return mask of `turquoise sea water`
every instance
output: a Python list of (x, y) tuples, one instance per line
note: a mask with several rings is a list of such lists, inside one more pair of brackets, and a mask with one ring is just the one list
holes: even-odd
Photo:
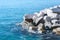
[[(36, 0), (38, 1), (33, 0), (29, 1), (27, 0), (27, 1), (20, 3), (23, 4), (18, 6), (20, 7), (14, 7), (12, 8), (8, 7), (4, 7), (0, 8), (0, 40), (60, 40), (60, 39), (59, 35), (58, 37), (51, 35), (50, 36), (52, 37), (45, 36), (43, 37), (39, 35), (34, 34), (30, 34), (27, 32), (22, 32), (21, 30), (21, 26), (17, 26), (16, 23), (22, 22), (23, 18), (21, 18), (25, 15), (23, 14), (31, 14), (35, 12), (39, 12), (41, 10), (45, 8), (48, 8), (53, 6), (58, 5), (60, 4), (60, 0)], [(49, 34), (48, 33), (48, 35), (49, 35)]]

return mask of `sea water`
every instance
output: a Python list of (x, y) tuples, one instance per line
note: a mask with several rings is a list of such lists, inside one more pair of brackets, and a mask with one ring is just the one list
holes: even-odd
[[(30, 0), (32, 1), (26, 1), (28, 2), (24, 1), (26, 2), (21, 4), (23, 5), (18, 5), (20, 6), (15, 8), (15, 7), (12, 8), (8, 7), (4, 7), (0, 8), (0, 40), (60, 40), (60, 36), (52, 35), (49, 36), (49, 34), (47, 34), (44, 36), (42, 35), (32, 34), (25, 31), (21, 31), (22, 27), (21, 29), (21, 25), (17, 25), (15, 24), (19, 23), (23, 21), (23, 18), (24, 14), (33, 14), (34, 12), (38, 12), (43, 9), (46, 8), (53, 7), (51, 6), (59, 5), (60, 4), (60, 0), (36, 0), (38, 1), (32, 0), (34, 1)], [(47, 35), (48, 35), (48, 36), (47, 37)]]

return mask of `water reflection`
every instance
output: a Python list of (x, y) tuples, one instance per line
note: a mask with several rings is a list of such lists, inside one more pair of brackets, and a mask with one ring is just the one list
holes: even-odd
[(14, 24), (10, 24), (11, 27), (9, 28), (11, 28), (10, 31), (11, 32), (15, 35), (13, 36), (16, 36), (17, 39), (24, 40), (60, 40), (60, 36), (55, 34), (49, 33), (51, 34), (46, 33), (48, 34), (42, 34), (44, 35), (38, 34), (36, 34), (28, 33), (26, 30), (22, 31), (21, 25), (18, 26)]

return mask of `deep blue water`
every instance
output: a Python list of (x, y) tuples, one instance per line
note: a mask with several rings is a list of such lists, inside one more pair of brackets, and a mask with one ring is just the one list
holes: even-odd
[(23, 4), (18, 7), (13, 8), (15, 7), (12, 8), (8, 7), (4, 7), (0, 8), (0, 40), (60, 40), (60, 37), (53, 36), (49, 35), (52, 36), (50, 38), (46, 36), (43, 37), (39, 35), (33, 34), (31, 34), (27, 32), (22, 32), (21, 30), (21, 26), (17, 26), (16, 23), (22, 22), (23, 18), (21, 18), (25, 15), (23, 14), (31, 14), (35, 12), (39, 12), (41, 10), (45, 8), (48, 8), (53, 6), (58, 5), (60, 4), (60, 0), (41, 0), (33, 1), (35, 0), (31, 1), (33, 0), (29, 1), (24, 2), (26, 3), (21, 3)]

